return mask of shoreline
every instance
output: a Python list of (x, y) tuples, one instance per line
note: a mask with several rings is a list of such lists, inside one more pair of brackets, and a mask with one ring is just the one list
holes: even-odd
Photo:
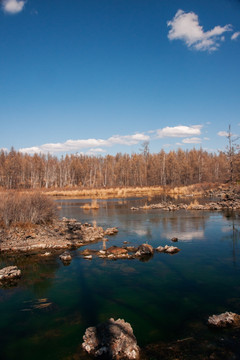
[(39, 189), (43, 194), (57, 198), (67, 198), (90, 199), (106, 199), (119, 198), (140, 197), (144, 197), (146, 196), (151, 197), (164, 195), (175, 196), (194, 196), (198, 197), (207, 195), (211, 191), (215, 192), (224, 189), (228, 189), (233, 187), (225, 184), (209, 184), (201, 183), (197, 184), (182, 186), (175, 186), (173, 187), (169, 185), (161, 186), (146, 186), (130, 187), (104, 188), (82, 189), (53, 189), (47, 190)]
[(64, 218), (61, 220), (57, 220), (50, 224), (45, 225), (15, 226), (8, 228), (2, 228), (0, 231), (0, 253), (13, 252), (26, 252), (47, 250), (74, 249), (99, 241), (104, 240), (106, 235), (111, 235), (111, 232), (109, 228), (105, 230), (101, 227), (99, 227), (86, 223), (82, 224), (75, 219), (68, 219)]

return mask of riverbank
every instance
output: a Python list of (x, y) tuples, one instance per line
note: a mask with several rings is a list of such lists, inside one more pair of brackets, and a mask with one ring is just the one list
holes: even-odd
[(220, 187), (216, 189), (206, 190), (205, 195), (209, 199), (213, 198), (215, 199), (220, 199), (216, 201), (210, 201), (203, 203), (205, 204), (200, 204), (196, 198), (189, 203), (180, 202), (178, 203), (174, 203), (170, 201), (164, 201), (159, 203), (149, 204), (145, 204), (144, 206), (136, 207), (132, 207), (131, 210), (135, 211), (140, 209), (145, 210), (154, 209), (158, 209), (166, 211), (187, 210), (205, 210), (210, 211), (239, 210), (240, 208), (240, 195), (238, 187), (226, 187), (224, 188)]

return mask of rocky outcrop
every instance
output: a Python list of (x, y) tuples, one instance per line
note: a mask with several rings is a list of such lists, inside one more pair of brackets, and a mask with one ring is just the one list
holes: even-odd
[(33, 225), (30, 227), (13, 226), (7, 229), (1, 228), (0, 231), (0, 251), (20, 251), (25, 252), (48, 249), (66, 249), (75, 248), (104, 239), (105, 233), (102, 227), (98, 227), (87, 223), (82, 224), (74, 219), (68, 219), (64, 218), (61, 220), (55, 221), (51, 224), (45, 225)]
[(3, 281), (16, 279), (20, 277), (21, 275), (21, 270), (16, 267), (18, 266), (7, 266), (9, 267), (2, 268), (0, 271), (0, 284)]
[(143, 244), (139, 246), (135, 254), (136, 257), (148, 256), (152, 256), (154, 254), (154, 250), (152, 246), (148, 244)]
[(213, 315), (208, 318), (208, 325), (212, 327), (220, 328), (233, 327), (239, 327), (240, 325), (240, 315), (230, 312), (226, 312), (218, 315)]
[(83, 349), (90, 354), (96, 357), (105, 356), (105, 358), (117, 360), (124, 359), (139, 359), (139, 348), (135, 337), (133, 333), (133, 330), (130, 324), (121, 319), (115, 321), (112, 317), (109, 320), (94, 327), (87, 328), (85, 333), (83, 337), (84, 342), (82, 344)]
[(179, 252), (180, 250), (179, 248), (172, 246), (165, 245), (164, 247), (162, 246), (157, 247), (156, 250), (156, 251), (170, 254), (174, 254)]

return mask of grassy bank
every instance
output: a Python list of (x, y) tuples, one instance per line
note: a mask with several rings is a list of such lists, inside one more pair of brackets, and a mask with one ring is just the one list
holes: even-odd
[(186, 186), (172, 187), (168, 186), (146, 187), (133, 187), (115, 188), (93, 189), (56, 189), (44, 192), (44, 194), (55, 197), (68, 197), (86, 199), (86, 198), (97, 199), (119, 198), (140, 197), (147, 196), (152, 197), (164, 194), (175, 196), (185, 195), (202, 196), (206, 190), (218, 188), (219, 184), (205, 183), (197, 184)]

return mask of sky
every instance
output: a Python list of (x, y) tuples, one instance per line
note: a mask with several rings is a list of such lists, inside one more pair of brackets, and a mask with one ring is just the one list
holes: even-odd
[(0, 0), (0, 148), (8, 150), (12, 147), (24, 153), (51, 153), (58, 156), (68, 153), (78, 153), (98, 155), (139, 152), (143, 143), (148, 140), (151, 152), (198, 148), (213, 152), (224, 150), (227, 144), (227, 132), (230, 124), (233, 136), (240, 134), (240, 0), (70, 0), (26, 0)]

